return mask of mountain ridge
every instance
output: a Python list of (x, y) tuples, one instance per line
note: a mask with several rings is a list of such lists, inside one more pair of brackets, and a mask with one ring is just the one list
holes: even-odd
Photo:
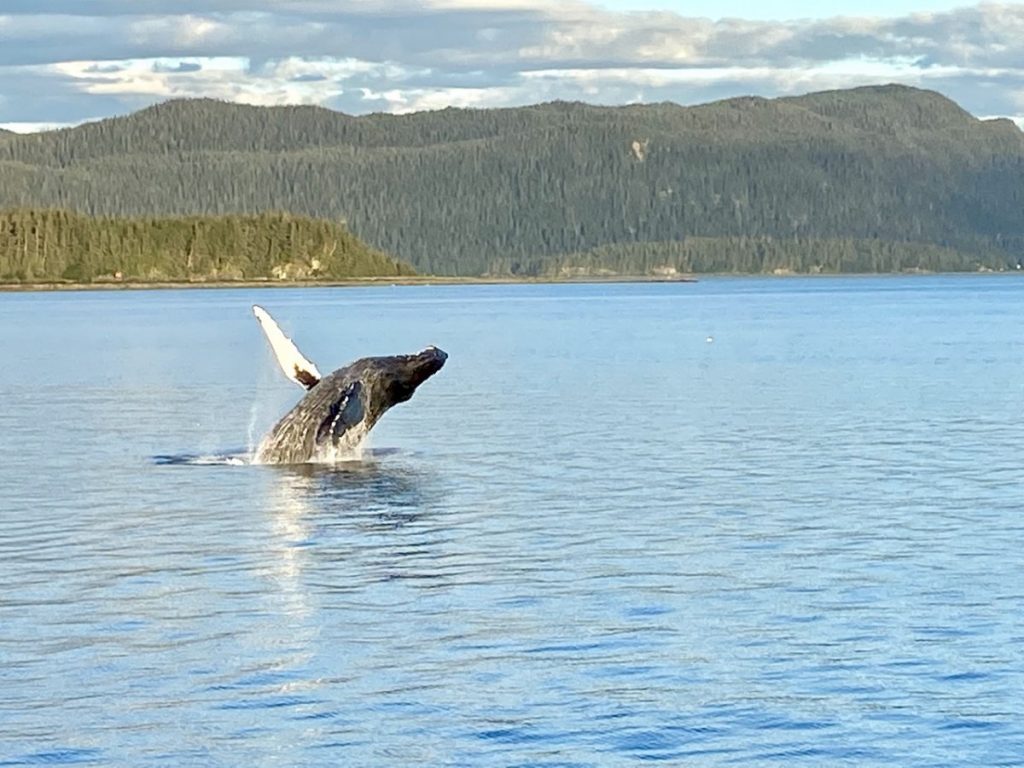
[(272, 209), (345, 222), (358, 237), (430, 273), (457, 274), (557, 272), (579, 254), (645, 252), (644, 243), (672, 258), (682, 250), (669, 244), (729, 237), (734, 240), (911, 243), (963, 254), (964, 265), (997, 268), (1014, 264), (1024, 245), (1020, 189), (1024, 188), (1024, 134), (1009, 120), (979, 120), (938, 92), (891, 84), (776, 98), (738, 97), (688, 107), (668, 102), (604, 107), (574, 101), (495, 109), (448, 109), (404, 115), (349, 115), (314, 106), (259, 107), (206, 99), (170, 100), (125, 116), (0, 142), (0, 206), (64, 207), (96, 215), (141, 216), (250, 214)]
[[(548, 124), (558, 126), (581, 116), (604, 119), (636, 115), (648, 118), (687, 117), (686, 129), (702, 129), (723, 124), (722, 111), (747, 112), (747, 122), (761, 123), (751, 115), (768, 110), (770, 116), (832, 119), (871, 133), (882, 127), (879, 119), (871, 120), (871, 107), (877, 112), (881, 97), (904, 108), (898, 126), (932, 133), (940, 128), (981, 127), (989, 123), (1011, 128), (1024, 140), (1024, 133), (1009, 119), (982, 120), (971, 115), (953, 101), (938, 92), (895, 84), (813, 92), (804, 95), (773, 98), (742, 95), (690, 106), (667, 102), (606, 106), (577, 101), (556, 100), (518, 107), (478, 108), (453, 107), (402, 114), (376, 113), (353, 115), (316, 105), (260, 106), (205, 97), (170, 99), (122, 116), (111, 117), (70, 127), (23, 135), (4, 131), (26, 146), (64, 144), (79, 137), (90, 139), (114, 134), (120, 127), (172, 123), (178, 126), (182, 134), (175, 139), (183, 145), (164, 149), (219, 151), (240, 149), (202, 146), (203, 129), (213, 117), (223, 124), (245, 118), (263, 128), (278, 126), (273, 139), (303, 142), (303, 133), (329, 129), (313, 146), (429, 146), (420, 135), (408, 130), (392, 130), (393, 143), (367, 142), (369, 130), (384, 126), (411, 127), (425, 132), (429, 138), (431, 125), (440, 119), (466, 122), (485, 117), (489, 127), (479, 129), (467, 139), (493, 137), (509, 123), (527, 128)], [(200, 138), (200, 146), (188, 146), (181, 136)], [(280, 147), (253, 145), (245, 149), (276, 149)], [(415, 139), (407, 144), (396, 139)], [(117, 153), (127, 149), (123, 146), (116, 146)], [(297, 148), (292, 142), (282, 147)]]

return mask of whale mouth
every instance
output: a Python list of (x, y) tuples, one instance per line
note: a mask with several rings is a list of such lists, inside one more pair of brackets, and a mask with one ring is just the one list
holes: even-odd
[(448, 357), (447, 353), (435, 346), (430, 346), (417, 354), (408, 356), (406, 359), (410, 367), (412, 383), (417, 386), (440, 370), (444, 365)]
[(388, 407), (409, 400), (417, 388), (441, 369), (449, 356), (441, 349), (431, 346), (416, 354), (390, 358), (382, 358), (388, 367), (387, 376)]
[(430, 346), (418, 355), (420, 359), (424, 374), (420, 379), (420, 383), (436, 373), (443, 367), (448, 357), (447, 353), (440, 349), (434, 346)]
[(447, 353), (435, 346), (431, 345), (421, 352), (418, 356), (436, 362), (438, 371), (443, 366), (448, 357)]

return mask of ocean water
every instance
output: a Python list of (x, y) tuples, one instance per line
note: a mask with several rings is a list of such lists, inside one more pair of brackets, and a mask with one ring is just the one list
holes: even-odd
[[(1010, 276), (707, 280), (694, 284), (459, 286), (1, 294), (0, 308), (0, 765), (205, 766), (561, 766), (689, 765), (1024, 766), (1024, 280)], [(279, 374), (248, 307), (255, 301), (267, 307), (323, 371), (364, 355), (412, 352), (434, 343), (451, 355), (445, 368), (378, 424), (363, 461), (333, 468), (253, 467), (240, 458), (302, 393)]]

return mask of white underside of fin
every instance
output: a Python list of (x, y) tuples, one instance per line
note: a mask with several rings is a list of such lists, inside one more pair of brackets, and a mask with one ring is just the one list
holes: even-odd
[(322, 377), (315, 365), (301, 354), (295, 345), (280, 329), (276, 322), (263, 308), (253, 305), (253, 311), (262, 328), (281, 367), (287, 377), (307, 389), (315, 385)]

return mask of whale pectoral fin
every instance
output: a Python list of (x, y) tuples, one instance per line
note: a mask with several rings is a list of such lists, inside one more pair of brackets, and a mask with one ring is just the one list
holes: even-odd
[(327, 416), (318, 428), (316, 435), (316, 442), (321, 443), (329, 439), (334, 443), (338, 442), (348, 430), (362, 422), (365, 414), (362, 399), (362, 382), (356, 381), (349, 385), (331, 407)]
[(313, 388), (322, 378), (315, 365), (303, 356), (292, 341), (282, 332), (277, 324), (269, 314), (262, 308), (258, 306), (253, 306), (253, 311), (263, 330), (280, 365), (286, 376), (308, 390)]

